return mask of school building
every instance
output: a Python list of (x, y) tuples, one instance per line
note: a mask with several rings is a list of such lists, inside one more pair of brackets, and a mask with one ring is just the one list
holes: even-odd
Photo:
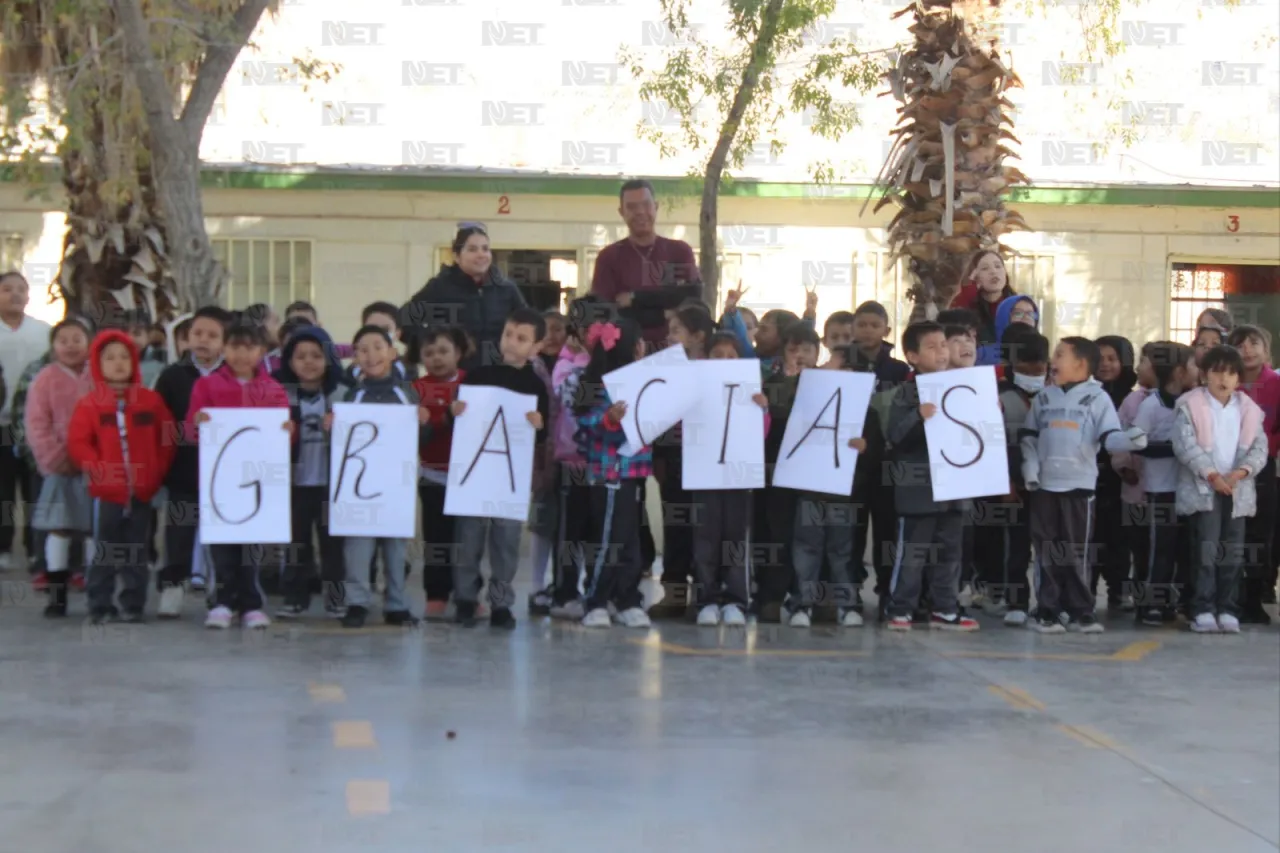
[[(450, 259), (449, 243), (459, 222), (481, 222), (489, 228), (497, 264), (522, 285), (531, 304), (550, 308), (589, 288), (594, 260), (600, 248), (626, 234), (617, 212), (618, 178), (537, 174), (375, 169), (274, 169), (237, 166), (205, 169), (205, 211), (213, 244), (233, 276), (224, 303), (233, 308), (264, 300), (282, 308), (294, 298), (315, 302), (327, 326), (340, 337), (354, 330), (360, 307), (376, 299), (403, 302)], [(1112, 185), (1108, 186), (1038, 186), (1020, 190), (1009, 200), (1035, 230), (1006, 239), (1016, 253), (1009, 264), (1013, 287), (1036, 298), (1047, 335), (1120, 333), (1140, 342), (1165, 335), (1188, 339), (1195, 316), (1207, 305), (1227, 305), (1241, 322), (1259, 322), (1280, 334), (1280, 193), (1271, 188)], [(863, 210), (868, 187), (739, 181), (726, 189), (720, 207), (723, 283), (749, 288), (745, 303), (758, 311), (778, 306), (799, 311), (808, 285), (820, 293), (820, 316), (873, 298), (885, 304), (899, 329), (909, 312), (905, 262), (891, 260), (883, 236), (891, 212)], [(24, 268), (33, 285), (32, 313), (53, 317), (62, 311), (43, 296), (56, 274), (65, 221), (55, 202), (29, 199), (21, 186), (0, 183), (0, 266)], [(656, 178), (661, 232), (697, 245), (698, 198), (687, 181)]]

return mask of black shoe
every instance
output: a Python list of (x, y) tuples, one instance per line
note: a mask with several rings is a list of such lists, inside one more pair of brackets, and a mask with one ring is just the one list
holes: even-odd
[(1139, 625), (1150, 627), (1162, 627), (1165, 623), (1164, 614), (1161, 609), (1152, 607), (1139, 610), (1137, 614), (1136, 620)]
[(360, 606), (349, 606), (341, 620), (341, 625), (345, 628), (357, 629), (364, 627), (368, 611), (367, 608)]
[(528, 601), (528, 610), (531, 615), (541, 616), (550, 614), (550, 609), (554, 602), (554, 587), (549, 587), (541, 591), (530, 595)]
[(141, 624), (145, 622), (145, 618), (144, 613), (140, 610), (125, 610), (119, 617), (120, 622), (126, 624)]
[(928, 625), (931, 621), (931, 612), (926, 608), (917, 608), (912, 615), (912, 620), (913, 624)]
[(490, 617), (490, 627), (508, 630), (514, 630), (516, 626), (517, 622), (509, 608), (496, 608), (492, 610)]
[(66, 601), (59, 601), (55, 600), (47, 604), (43, 612), (44, 618), (62, 618), (67, 616), (67, 605)]
[(1260, 605), (1246, 608), (1242, 611), (1239, 618), (1240, 624), (1271, 625), (1272, 619)]
[(456, 622), (464, 627), (471, 628), (476, 626), (476, 616), (477, 604), (474, 602), (456, 602)]
[(385, 611), (383, 615), (385, 624), (399, 627), (415, 627), (419, 624), (419, 620), (412, 615), (409, 611)]

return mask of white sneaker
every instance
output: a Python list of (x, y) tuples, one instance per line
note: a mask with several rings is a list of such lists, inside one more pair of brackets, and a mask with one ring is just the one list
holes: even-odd
[(721, 620), (724, 625), (730, 627), (744, 627), (747, 623), (747, 619), (741, 608), (735, 604), (728, 604), (721, 610)]
[(1215, 633), (1219, 632), (1219, 625), (1213, 613), (1206, 612), (1198, 614), (1190, 625), (1190, 630), (1196, 633)]
[(11, 553), (5, 552), (0, 554), (0, 571), (10, 571), (13, 567), (13, 561)]
[(206, 628), (222, 630), (230, 628), (234, 618), (234, 616), (228, 607), (218, 606), (208, 612), (204, 624)]
[(1003, 622), (1006, 626), (1013, 627), (1025, 627), (1028, 619), (1028, 614), (1022, 610), (1010, 610), (1005, 614)]
[(811, 627), (811, 620), (810, 616), (805, 610), (801, 609), (792, 613), (788, 621), (789, 626), (795, 628), (807, 628)]
[(703, 607), (699, 612), (697, 618), (697, 625), (704, 627), (714, 627), (719, 625), (721, 620), (721, 613), (719, 607), (713, 604), (710, 604)]
[(1218, 624), (1222, 633), (1233, 634), (1240, 634), (1240, 624), (1238, 618), (1233, 615), (1227, 614), (1222, 614), (1218, 616)]
[(983, 608), (985, 613), (995, 616), (1003, 616), (1010, 612), (1007, 603), (1002, 599), (989, 599)]
[(862, 616), (856, 609), (849, 609), (840, 611), (839, 618), (839, 624), (843, 627), (861, 627), (865, 624)]
[(173, 585), (165, 588), (161, 593), (156, 617), (163, 619), (175, 619), (181, 616), (184, 600), (184, 588), (180, 585)]
[(569, 601), (562, 605), (555, 605), (550, 608), (549, 614), (553, 619), (566, 620), (581, 621), (586, 614), (583, 602), (579, 599), (574, 599)]
[(617, 616), (618, 623), (625, 627), (630, 628), (643, 629), (651, 627), (651, 621), (647, 614), (644, 610), (639, 607), (633, 607), (622, 611)]
[(611, 627), (612, 623), (607, 610), (603, 608), (596, 608), (585, 614), (581, 623), (584, 627), (591, 628), (607, 628)]
[(263, 610), (255, 610), (245, 613), (242, 617), (242, 627), (249, 629), (264, 629), (270, 626), (271, 620)]

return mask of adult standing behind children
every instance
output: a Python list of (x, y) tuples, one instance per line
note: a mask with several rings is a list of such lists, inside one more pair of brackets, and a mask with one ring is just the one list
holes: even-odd
[[(29, 298), (29, 286), (24, 276), (16, 271), (0, 273), (0, 377), (3, 381), (3, 405), (0, 409), (0, 500), (6, 507), (13, 506), (19, 487), (29, 508), (35, 497), (27, 492), (31, 473), (23, 455), (19, 454), (13, 436), (11, 406), (18, 379), (26, 367), (49, 349), (50, 325), (25, 313)], [(10, 569), (12, 561), (11, 551), (15, 532), (13, 514), (6, 512), (4, 521), (0, 523), (0, 571)], [(30, 559), (31, 543), (30, 528), (27, 524), (26, 548)]]
[[(978, 340), (980, 351), (979, 364), (996, 363), (988, 359), (998, 355), (1000, 332), (997, 328), (997, 311), (1002, 302), (1016, 294), (1008, 282), (1006, 269), (1002, 257), (994, 250), (985, 250), (977, 253), (970, 259), (961, 278), (962, 287), (959, 293), (952, 302), (951, 307), (967, 309), (974, 312), (979, 321)], [(981, 356), (985, 351), (987, 358)]]
[(687, 299), (701, 299), (703, 290), (699, 272), (692, 248), (684, 241), (662, 237), (656, 233), (656, 220), (659, 207), (651, 182), (639, 179), (626, 181), (620, 189), (618, 212), (628, 227), (628, 236), (602, 249), (597, 257), (590, 291), (604, 301), (615, 303), (628, 310), (641, 328), (643, 337), (653, 347), (661, 346), (666, 340), (668, 332), (666, 311), (675, 309)]
[(399, 323), (404, 332), (404, 342), (411, 353), (421, 350), (416, 330), (438, 325), (460, 326), (475, 339), (476, 348), (461, 364), (464, 370), (488, 364), (502, 364), (499, 345), (506, 321), (513, 311), (525, 305), (525, 301), (515, 283), (501, 274), (493, 265), (488, 232), (479, 224), (468, 224), (458, 229), (451, 247), (455, 258), (453, 265), (444, 267), (401, 309)]

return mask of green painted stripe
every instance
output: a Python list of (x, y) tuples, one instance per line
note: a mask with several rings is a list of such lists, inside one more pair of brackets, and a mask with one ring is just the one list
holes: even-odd
[[(610, 177), (534, 174), (438, 173), (413, 173), (369, 170), (319, 171), (252, 169), (205, 166), (201, 181), (205, 188), (259, 190), (308, 190), (424, 192), (599, 197), (615, 197), (621, 179)], [(1104, 185), (1088, 187), (1012, 187), (1007, 200), (1017, 204), (1280, 209), (1280, 191), (1274, 188), (1181, 186)], [(742, 180), (726, 182), (721, 191), (723, 197), (816, 201), (862, 201), (872, 193), (869, 184), (833, 184), (775, 183)], [(700, 194), (699, 181), (689, 178), (653, 178), (655, 189), (661, 197), (697, 199)], [(10, 169), (0, 166), (0, 182), (15, 181)]]

